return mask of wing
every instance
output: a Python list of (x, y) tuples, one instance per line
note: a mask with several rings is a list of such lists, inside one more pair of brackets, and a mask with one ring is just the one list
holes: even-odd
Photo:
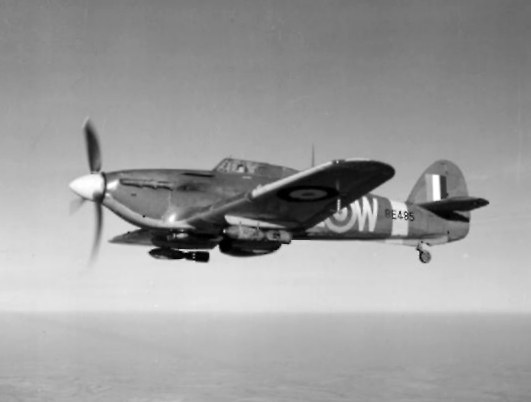
[(149, 230), (145, 229), (140, 229), (131, 231), (121, 235), (115, 237), (108, 241), (111, 243), (117, 244), (136, 245), (140, 245), (153, 246), (152, 239), (153, 234)]
[(227, 200), (223, 200), (199, 211), (185, 222), (199, 229), (215, 226), (222, 226), (227, 224), (227, 216), (239, 218), (247, 222), (252, 221), (263, 222), (293, 229), (303, 229), (311, 227), (325, 219), (337, 211), (338, 201), (342, 205), (348, 205), (363, 195), (371, 191), (393, 177), (394, 169), (389, 165), (377, 161), (357, 159), (332, 161), (273, 182)]

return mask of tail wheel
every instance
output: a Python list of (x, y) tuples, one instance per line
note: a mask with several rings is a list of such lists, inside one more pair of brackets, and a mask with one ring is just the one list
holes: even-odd
[(422, 263), (426, 264), (430, 262), (432, 257), (431, 258), (431, 253), (427, 251), (420, 251), (419, 254), (419, 259)]

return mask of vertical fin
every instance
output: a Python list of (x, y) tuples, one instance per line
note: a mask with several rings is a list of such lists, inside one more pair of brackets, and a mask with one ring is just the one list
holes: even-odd
[(445, 160), (440, 160), (435, 162), (427, 168), (419, 178), (412, 190), (407, 200), (408, 203), (418, 204), (443, 200), (448, 198), (468, 196), (468, 192), (464, 176), (459, 168), (452, 162)]

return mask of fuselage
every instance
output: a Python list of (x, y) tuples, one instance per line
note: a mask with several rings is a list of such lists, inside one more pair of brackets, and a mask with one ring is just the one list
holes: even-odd
[(332, 216), (300, 235), (294, 239), (334, 240), (376, 240), (395, 241), (401, 244), (410, 242), (413, 246), (421, 240), (429, 240), (433, 245), (461, 239), (467, 235), (469, 228), (468, 222), (462, 221), (448, 221), (421, 207), (414, 204), (395, 201), (388, 198), (372, 194), (368, 194), (348, 205), (343, 207)]
[(139, 227), (169, 229), (181, 227), (183, 221), (198, 211), (226, 200), (273, 181), (269, 178), (242, 174), (230, 174), (206, 170), (131, 170), (106, 173), (107, 186), (103, 204), (123, 219)]
[[(103, 204), (122, 218), (138, 227), (156, 230), (183, 229), (183, 222), (198, 211), (226, 200), (276, 180), (281, 177), (270, 177), (241, 173), (228, 173), (210, 170), (158, 170), (131, 170), (105, 173), (107, 184)], [(368, 194), (348, 205), (338, 205), (338, 212), (314, 227), (294, 231), (294, 240), (375, 240), (406, 243), (410, 241), (412, 246), (420, 240), (429, 240), (435, 244), (457, 240), (466, 236), (469, 228), (468, 222), (452, 221), (445, 220), (429, 211), (414, 204), (395, 201), (378, 195)]]

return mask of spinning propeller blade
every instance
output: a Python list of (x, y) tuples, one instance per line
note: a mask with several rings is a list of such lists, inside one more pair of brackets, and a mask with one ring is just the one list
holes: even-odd
[(90, 256), (89, 265), (91, 265), (96, 261), (99, 250), (103, 225), (103, 211), (102, 202), (105, 195), (106, 182), (104, 173), (100, 173), (102, 165), (101, 154), (97, 132), (91, 122), (87, 119), (83, 126), (85, 137), (89, 167), (91, 174), (80, 177), (70, 183), (70, 188), (80, 197), (79, 200), (71, 202), (70, 209), (71, 213), (76, 212), (84, 203), (87, 199), (95, 203), (96, 222), (95, 223), (95, 234)]
[(103, 226), (103, 209), (101, 203), (96, 203), (95, 206), (96, 219), (95, 228), (95, 234), (93, 243), (90, 256), (89, 264), (92, 265), (97, 259), (99, 251), (101, 241), (101, 237)]
[(81, 198), (75, 198), (77, 199), (73, 199), (70, 201), (69, 210), (69, 214), (72, 215), (76, 213), (82, 207), (85, 202), (85, 199)]
[(84, 125), (84, 129), (85, 135), (89, 166), (91, 173), (100, 172), (102, 163), (101, 160), (101, 153), (98, 138), (96, 131), (91, 122), (87, 119)]

